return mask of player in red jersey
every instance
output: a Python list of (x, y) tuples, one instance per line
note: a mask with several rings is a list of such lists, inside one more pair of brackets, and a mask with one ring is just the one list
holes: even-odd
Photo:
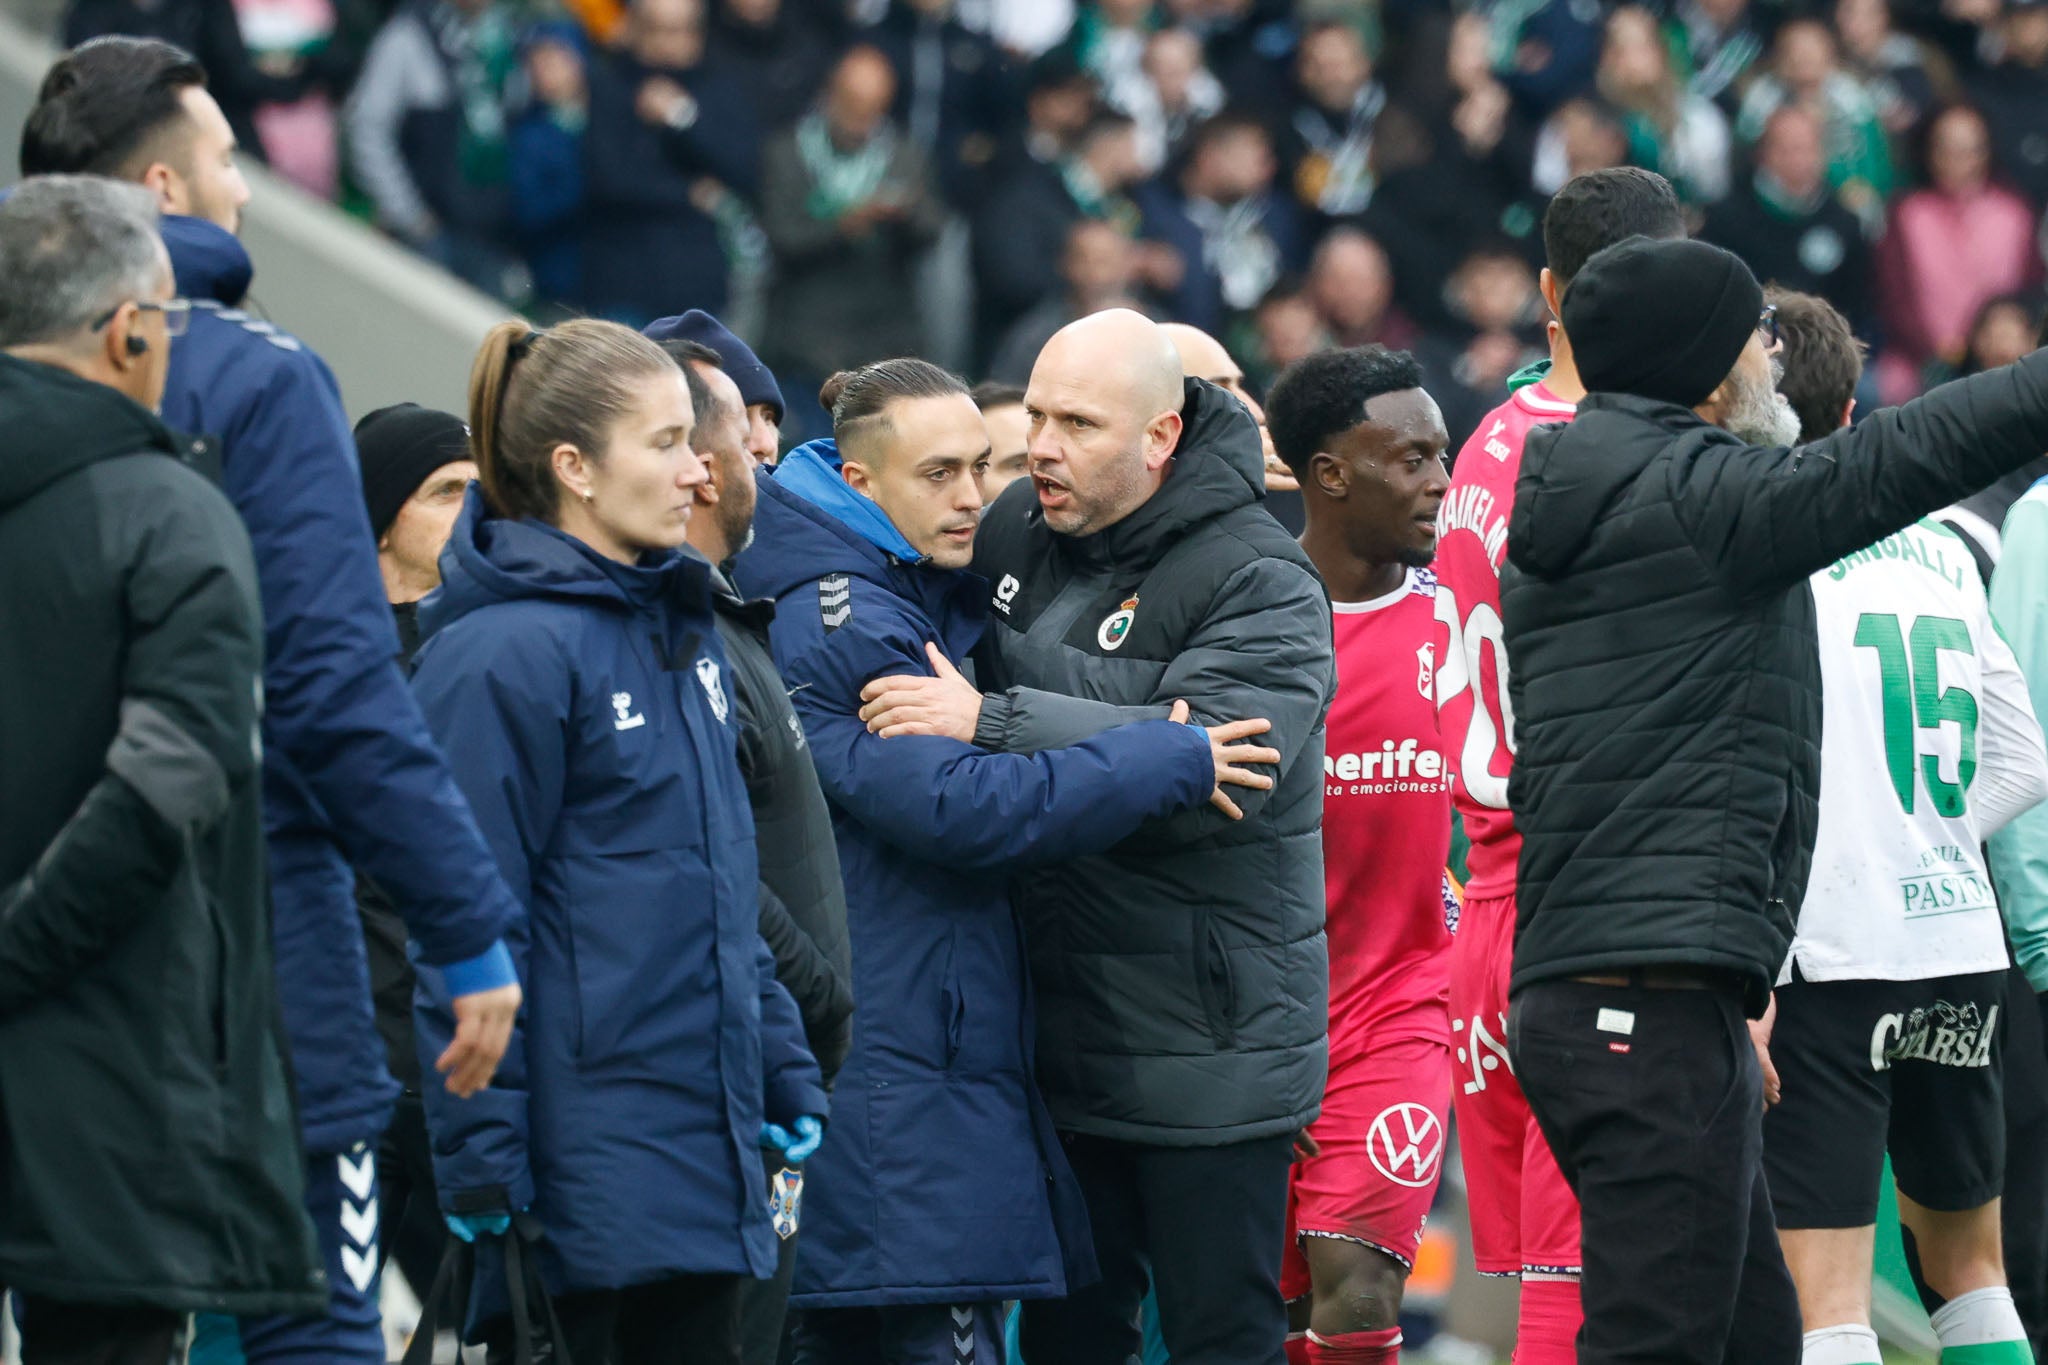
[(1434, 708), (1434, 581), (1425, 567), (1435, 551), (1437, 510), (1449, 480), (1442, 460), (1449, 436), (1412, 356), (1369, 347), (1316, 354), (1287, 369), (1268, 396), (1268, 420), (1276, 449), (1300, 481), (1307, 525), (1301, 540), (1332, 596), (1339, 686), (1327, 720), (1324, 826), (1330, 985), (1330, 1065), (1322, 1112), (1309, 1131), (1317, 1150), (1293, 1169), (1283, 1289), (1293, 1312), (1290, 1359), (1312, 1365), (1372, 1365), (1399, 1360), (1399, 1302), (1442, 1169), (1450, 1091), (1448, 976), (1452, 928), (1445, 885), (1450, 819), (1449, 779)]
[[(1530, 1112), (1509, 1062), (1506, 1024), (1515, 917), (1515, 877), (1521, 841), (1509, 810), (1507, 788), (1515, 742), (1500, 614), (1499, 573), (1525, 437), (1538, 425), (1570, 421), (1583, 391), (1562, 326), (1550, 323), (1552, 361), (1547, 375), (1518, 389), (1483, 420), (1458, 456), (1439, 518), (1436, 692), (1445, 743), (1456, 780), (1455, 800), (1471, 842), (1465, 910), (1450, 961), (1450, 1015), (1455, 1044), (1454, 1097), (1477, 1269), (1522, 1278), (1515, 1365), (1572, 1365), (1581, 1316), (1577, 1279), (1580, 1269), (1579, 1208)], [(1539, 284), (1554, 317), (1572, 278), (1593, 253), (1632, 236), (1683, 237), (1682, 211), (1667, 181), (1649, 171), (1624, 168), (1586, 173), (1570, 181), (1551, 201), (1542, 224), (1548, 263)]]

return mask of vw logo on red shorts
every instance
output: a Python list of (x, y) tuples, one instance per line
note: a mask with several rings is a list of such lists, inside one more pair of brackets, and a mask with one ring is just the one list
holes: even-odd
[(1423, 1188), (1437, 1178), (1445, 1140), (1443, 1125), (1426, 1106), (1404, 1101), (1385, 1110), (1372, 1121), (1367, 1135), (1367, 1151), (1376, 1169), (1389, 1180), (1410, 1188)]

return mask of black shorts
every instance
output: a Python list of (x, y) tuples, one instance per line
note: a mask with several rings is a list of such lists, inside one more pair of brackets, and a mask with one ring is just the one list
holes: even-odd
[(1899, 1192), (1928, 1209), (1951, 1212), (1978, 1208), (2002, 1193), (2005, 1151), (2002, 1044), (2008, 995), (2005, 971), (1919, 981), (1793, 982), (1776, 990), (1778, 1013), (1771, 1049), (1784, 1097), (1764, 1119), (1765, 1166), (1778, 1226), (1791, 1229), (1859, 1227), (1874, 1224), (1884, 1157), (1889, 1151)]

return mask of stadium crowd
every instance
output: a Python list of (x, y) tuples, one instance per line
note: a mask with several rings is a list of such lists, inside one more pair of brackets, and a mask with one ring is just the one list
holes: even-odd
[[(496, 1362), (1126, 1365), (1152, 1329), (1181, 1365), (1388, 1365), (1456, 1121), (1478, 1270), (1519, 1280), (1519, 1364), (1881, 1365), (1869, 1285), (1885, 1182), (1946, 1365), (2028, 1365), (2048, 1337), (2048, 786), (2048, 380), (2036, 236), (2037, 140), (1949, 100), (2039, 97), (2048, 6), (1950, 4), (1914, 37), (1865, 0), (1827, 16), (1541, 3), (1477, 13), (1213, 4), (990, 5), (981, 32), (941, 2), (816, 19), (771, 4), (589, 3), (530, 28), (500, 9), (401, 8), (350, 63), (338, 43), (251, 54), (244, 14), (112, 2), (72, 24), (172, 23), (219, 71), (159, 37), (89, 37), (46, 73), (0, 213), (0, 1259), (30, 1365), (382, 1361), (379, 1277), (394, 1264), (425, 1301), (409, 1362), (453, 1331)], [(400, 403), (348, 424), (337, 379), (305, 344), (250, 312), (237, 145), (254, 137), (279, 167), (352, 173), (388, 225), (470, 278), (511, 288), (515, 255), (550, 297), (480, 340), (464, 414)], [(948, 320), (919, 297), (976, 304), (954, 337), (981, 386), (936, 362)]]
[(1571, 174), (1630, 163), (1666, 174), (1699, 234), (1744, 256), (1765, 276), (1830, 300), (1875, 354), (1865, 400), (1902, 401), (1933, 380), (2011, 361), (2043, 277), (2042, 214), (2048, 194), (2048, 7), (2037, 0), (1498, 0), (1466, 6), (1405, 0), (673, 0), (316, 0), (72, 0), (64, 41), (115, 33), (165, 37), (202, 58), (244, 148), (539, 319), (566, 309), (639, 325), (697, 307), (727, 318), (791, 384), (792, 435), (826, 434), (813, 392), (831, 371), (906, 352), (1021, 384), (1036, 346), (1068, 319), (1115, 304), (1216, 334), (1261, 384), (1322, 343), (1413, 346), (1460, 442), (1508, 375), (1543, 352), (1541, 205)]

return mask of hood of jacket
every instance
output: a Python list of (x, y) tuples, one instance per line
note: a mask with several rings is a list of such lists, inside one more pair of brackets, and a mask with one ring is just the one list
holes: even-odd
[(537, 520), (500, 518), (486, 509), (480, 487), (472, 483), (452, 535), (440, 558), (442, 585), (419, 604), (419, 631), (422, 642), (473, 610), (499, 602), (543, 598), (610, 604), (628, 611), (649, 610), (676, 596), (702, 612), (710, 612), (711, 568), (699, 558), (677, 551), (643, 557), (642, 563), (630, 565), (611, 560), (568, 534)]
[(1607, 508), (1655, 459), (1682, 441), (1731, 437), (1703, 421), (1693, 411), (1668, 403), (1622, 395), (1592, 394), (1580, 403), (1572, 423), (1538, 427), (1527, 437), (1511, 515), (1508, 558), (1518, 569), (1543, 578), (1559, 577), (1587, 546), (1594, 528)]
[(5, 431), (5, 458), (0, 460), (0, 510), (11, 508), (60, 478), (99, 461), (150, 450), (177, 457), (179, 442), (157, 417), (116, 390), (44, 364), (0, 354), (0, 431)]
[(189, 299), (215, 301), (227, 307), (237, 307), (244, 299), (253, 279), (253, 263), (241, 241), (232, 233), (208, 220), (182, 215), (164, 215), (160, 220), (160, 233), (172, 262), (178, 294)]
[(777, 465), (760, 471), (755, 542), (732, 565), (733, 576), (742, 595), (780, 600), (792, 590), (832, 574), (856, 575), (916, 604), (948, 637), (941, 642), (956, 659), (978, 641), (985, 617), (978, 605), (987, 599), (987, 583), (969, 571), (939, 569), (915, 550), (874, 502), (847, 486), (839, 474), (840, 460), (835, 442), (824, 440), (799, 447)]
[[(1156, 560), (1190, 528), (1265, 498), (1264, 452), (1255, 422), (1238, 399), (1204, 380), (1184, 380), (1183, 433), (1167, 476), (1157, 492), (1133, 513), (1099, 532), (1079, 537), (1060, 537), (1062, 543), (1084, 558), (1123, 563)], [(1042, 518), (1042, 511), (1034, 509), (1032, 516)]]

